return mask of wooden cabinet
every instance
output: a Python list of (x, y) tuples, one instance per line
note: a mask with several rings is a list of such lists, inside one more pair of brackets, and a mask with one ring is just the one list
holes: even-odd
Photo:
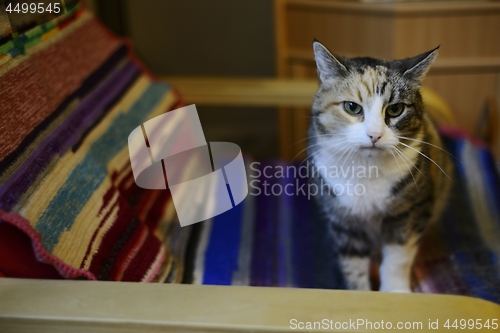
[[(368, 56), (395, 59), (413, 56), (440, 45), (440, 54), (424, 83), (442, 96), (454, 113), (460, 126), (471, 133), (475, 131), (486, 101), (490, 98), (500, 101), (500, 2), (490, 1), (438, 1), (375, 3), (369, 2), (322, 0), (275, 0), (276, 35), (278, 75), (282, 77), (309, 78), (316, 76), (312, 47), (314, 37), (319, 40), (335, 53), (348, 56)], [(305, 139), (308, 125), (308, 109), (281, 109), (279, 117), (281, 137), (281, 155), (290, 159), (305, 147)], [(497, 141), (494, 150), (500, 157), (500, 145)], [(489, 124), (497, 129), (500, 124)]]

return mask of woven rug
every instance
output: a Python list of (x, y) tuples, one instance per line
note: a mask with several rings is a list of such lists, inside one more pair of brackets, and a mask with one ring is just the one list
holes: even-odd
[[(0, 276), (53, 277), (132, 281), (162, 281), (181, 282), (183, 274), (183, 258), (190, 228), (179, 228), (169, 191), (144, 190), (136, 186), (130, 166), (127, 139), (130, 132), (145, 121), (179, 106), (179, 97), (168, 85), (155, 82), (135, 59), (124, 42), (113, 36), (87, 11), (76, 8), (62, 17), (22, 33), (8, 35), (0, 48)], [(35, 257), (30, 259), (27, 250), (15, 244), (26, 244), (26, 237), (31, 240)]]
[[(191, 282), (198, 284), (239, 285), (285, 287), (326, 288), (341, 289), (345, 287), (331, 243), (324, 218), (317, 214), (318, 210), (312, 198), (307, 196), (308, 178), (300, 176), (300, 163), (294, 164), (297, 175), (290, 173), (276, 174), (276, 170), (285, 170), (291, 165), (278, 160), (263, 163), (247, 161), (250, 182), (250, 193), (243, 203), (236, 208), (201, 224), (196, 231), (199, 245), (193, 255)], [(431, 227), (425, 235), (412, 271), (412, 283), (414, 292), (468, 295), (500, 303), (500, 179), (491, 155), (488, 149), (456, 131), (444, 129), (446, 148), (456, 159), (452, 193), (448, 206), (439, 223)], [(378, 286), (377, 262), (372, 265), (372, 284), (376, 290)], [(279, 192), (287, 187), (289, 195)], [(267, 180), (267, 193), (263, 186)], [(252, 188), (252, 181), (258, 181)]]

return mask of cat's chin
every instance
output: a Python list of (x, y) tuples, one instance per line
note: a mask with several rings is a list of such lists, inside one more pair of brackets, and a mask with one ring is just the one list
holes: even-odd
[(380, 147), (374, 146), (360, 146), (358, 150), (361, 155), (367, 157), (379, 157), (383, 155), (386, 151), (386, 149)]

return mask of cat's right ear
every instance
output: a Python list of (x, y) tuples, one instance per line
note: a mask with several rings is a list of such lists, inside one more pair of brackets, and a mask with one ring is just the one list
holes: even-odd
[(321, 82), (325, 82), (330, 80), (334, 80), (337, 78), (346, 76), (348, 72), (346, 66), (339, 61), (326, 47), (319, 42), (316, 39), (313, 43), (313, 47), (318, 74)]

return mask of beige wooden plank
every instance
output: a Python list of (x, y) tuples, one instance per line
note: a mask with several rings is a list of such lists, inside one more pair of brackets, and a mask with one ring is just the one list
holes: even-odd
[(178, 89), (187, 103), (195, 103), (207, 105), (225, 105), (287, 107), (310, 107), (312, 103), (313, 98), (318, 86), (317, 80), (267, 79), (248, 79), (226, 78), (166, 77), (168, 78), (162, 78)]
[[(318, 86), (318, 79), (306, 79), (302, 80), (288, 79), (271, 79), (215, 78), (180, 77), (161, 78), (172, 84), (182, 95), (187, 104), (191, 104), (227, 106), (241, 106), (278, 107), (279, 147), (281, 157), (286, 160), (290, 160), (294, 157), (297, 145), (295, 135), (296, 112), (293, 108), (298, 107), (305, 108), (307, 115)], [(298, 145), (306, 145), (305, 140)], [(305, 127), (302, 122), (301, 128)]]
[[(500, 317), (500, 306), (482, 300), (465, 297), (444, 295), (406, 294), (333, 290), (210, 286), (74, 281), (26, 280), (2, 278), (0, 282), (0, 329), (1, 333), (20, 332), (142, 332), (277, 332), (290, 331), (290, 320), (317, 322), (326, 319), (336, 322), (346, 322), (362, 319), (374, 322), (389, 321), (395, 325), (399, 322), (421, 322), (424, 331), (428, 329), (429, 321), (439, 320), (440, 332), (447, 319), (491, 319)], [(377, 330), (358, 327), (347, 331), (369, 332)]]
[(472, 14), (490, 14), (496, 12), (500, 12), (500, 3), (493, 1), (425, 1), (403, 2), (390, 2), (382, 3), (378, 1), (366, 1), (318, 0), (287, 0), (287, 6), (291, 8), (325, 10), (334, 11), (342, 13), (358, 13), (385, 16), (404, 15), (408, 16), (417, 15), (449, 15)]
[[(476, 57), (462, 58), (458, 57), (454, 58), (443, 58), (440, 53), (437, 60), (432, 65), (430, 69), (430, 73), (435, 74), (453, 74), (476, 73), (493, 73), (500, 72), (500, 56), (496, 57)], [(289, 52), (289, 56), (292, 64), (299, 63), (303, 64), (315, 69), (315, 62), (311, 42), (311, 47), (305, 50), (299, 49), (291, 49)], [(368, 54), (359, 54), (355, 55), (351, 54), (340, 54), (346, 56), (368, 56)], [(420, 51), (411, 54), (416, 55), (430, 48), (421, 48)], [(332, 49), (333, 52), (336, 51)]]

